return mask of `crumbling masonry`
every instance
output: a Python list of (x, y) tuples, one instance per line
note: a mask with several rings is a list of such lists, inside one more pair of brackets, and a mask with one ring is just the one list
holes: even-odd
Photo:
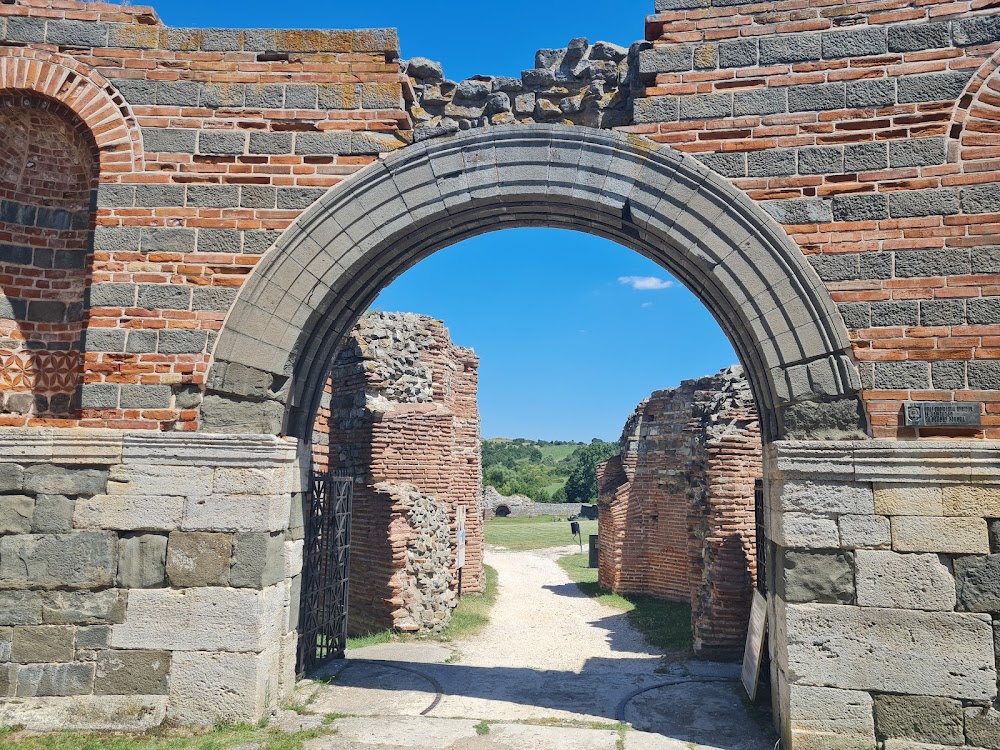
[(409, 313), (366, 313), (335, 359), (330, 381), (328, 407), (322, 408), (313, 443), (318, 462), (356, 477), (353, 504), (351, 564), (349, 626), (354, 633), (374, 632), (391, 627), (406, 631), (438, 631), (449, 622), (459, 579), (455, 568), (457, 507), (465, 506), (467, 543), (462, 585), (464, 593), (481, 591), (483, 550), (477, 380), (478, 359), (471, 350), (454, 345), (441, 321)]
[(621, 454), (610, 459), (599, 469), (600, 585), (618, 593), (643, 593), (674, 601), (691, 602), (695, 651), (704, 655), (729, 656), (742, 653), (756, 571), (754, 484), (762, 475), (760, 428), (749, 385), (738, 366), (713, 376), (682, 382), (678, 388), (656, 391), (638, 406), (627, 422), (620, 441)]

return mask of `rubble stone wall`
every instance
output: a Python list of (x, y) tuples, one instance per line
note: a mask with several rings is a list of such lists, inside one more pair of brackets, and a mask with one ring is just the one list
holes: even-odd
[(608, 460), (599, 469), (599, 581), (602, 587), (621, 593), (638, 593), (691, 603), (695, 649), (700, 654), (731, 655), (742, 652), (756, 572), (754, 484), (762, 475), (760, 428), (749, 387), (738, 366), (716, 375), (682, 382), (678, 388), (654, 392), (629, 418), (620, 441), (621, 454)]
[[(328, 386), (331, 407), (316, 424), (329, 426), (326, 433), (317, 431), (313, 442), (318, 464), (326, 460), (331, 469), (351, 472), (356, 478), (353, 503), (352, 534), (349, 621), (352, 632), (372, 632), (390, 627), (406, 630), (439, 629), (440, 620), (414, 615), (423, 607), (437, 614), (453, 604), (458, 577), (455, 568), (457, 506), (466, 507), (466, 563), (462, 577), (463, 593), (481, 592), (483, 537), (480, 503), (481, 467), (477, 397), (478, 359), (472, 351), (453, 344), (442, 322), (411, 313), (367, 313), (335, 359)], [(413, 517), (402, 504), (415, 493), (426, 503), (443, 503), (448, 509), (451, 536), (449, 557), (433, 556), (436, 563), (445, 565), (434, 585), (417, 585), (406, 553)], [(422, 516), (429, 523), (437, 516), (429, 512)], [(409, 491), (391, 489), (399, 484), (411, 487)], [(414, 597), (427, 599), (416, 604)]]

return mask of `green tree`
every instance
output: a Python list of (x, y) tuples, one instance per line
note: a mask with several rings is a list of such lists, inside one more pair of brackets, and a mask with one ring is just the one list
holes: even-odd
[(620, 451), (617, 443), (606, 442), (595, 438), (590, 444), (577, 451), (578, 457), (577, 463), (568, 478), (565, 487), (565, 494), (568, 502), (592, 503), (596, 501), (598, 496), (597, 475), (597, 467), (606, 460)]

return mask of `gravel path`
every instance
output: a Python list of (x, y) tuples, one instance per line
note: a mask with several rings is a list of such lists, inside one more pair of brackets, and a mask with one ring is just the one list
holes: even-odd
[(460, 664), (481, 667), (504, 666), (580, 673), (593, 660), (624, 660), (632, 662), (628, 671), (650, 671), (656, 667), (661, 653), (646, 644), (641, 634), (630, 625), (621, 611), (605, 606), (582, 593), (556, 561), (561, 555), (578, 550), (573, 547), (517, 552), (487, 550), (486, 563), (497, 570), (499, 575), (499, 593), (489, 624), (478, 637), (455, 644), (461, 655)]

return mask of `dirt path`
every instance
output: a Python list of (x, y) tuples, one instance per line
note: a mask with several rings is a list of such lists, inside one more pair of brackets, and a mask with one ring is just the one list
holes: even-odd
[[(665, 674), (656, 672), (661, 657), (628, 622), (624, 614), (583, 595), (555, 560), (567, 550), (512, 552), (489, 549), (486, 560), (499, 574), (499, 593), (488, 625), (479, 636), (451, 644), (427, 642), (391, 643), (353, 651), (330, 671), (335, 677), (329, 685), (303, 685), (303, 696), (311, 692), (307, 715), (349, 715), (333, 722), (337, 739), (317, 739), (307, 744), (308, 750), (391, 750), (404, 747), (419, 750), (541, 750), (569, 746), (583, 750), (686, 750), (693, 748), (725, 750), (770, 750), (775, 737), (747, 707), (737, 678), (739, 665), (692, 661), (671, 666)], [(633, 729), (617, 729), (621, 716)]]
[(624, 612), (605, 606), (583, 594), (556, 561), (560, 555), (577, 550), (570, 547), (564, 549), (536, 550), (523, 552), (487, 551), (486, 562), (498, 571), (499, 583), (498, 598), (488, 626), (478, 637), (454, 645), (461, 655), (460, 663), (480, 667), (499, 666), (581, 673), (592, 660), (623, 660), (629, 662), (630, 671), (652, 671), (658, 665), (660, 652), (648, 646), (640, 633), (630, 626)]

